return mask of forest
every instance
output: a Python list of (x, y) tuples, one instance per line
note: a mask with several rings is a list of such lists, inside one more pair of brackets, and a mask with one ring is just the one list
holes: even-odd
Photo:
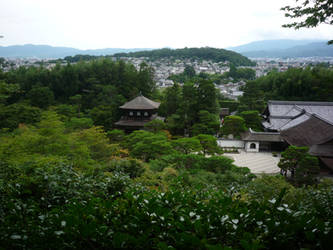
[(333, 102), (333, 70), (325, 65), (318, 65), (313, 67), (299, 68), (291, 68), (284, 72), (271, 71), (268, 75), (264, 76), (252, 81), (249, 81), (243, 88), (244, 94), (240, 99), (240, 110), (248, 109), (262, 112), (268, 100), (282, 100), (305, 101), (320, 101)]
[[(270, 175), (256, 176), (247, 168), (236, 166), (217, 145), (216, 136), (232, 133), (238, 134), (250, 127), (258, 126), (258, 106), (251, 106), (255, 93), (250, 90), (254, 85), (264, 100), (274, 94), (282, 98), (293, 98), (297, 94), (301, 101), (303, 94), (279, 91), (274, 87), (292, 83), (286, 79), (292, 76), (299, 80), (299, 84), (306, 86), (304, 74), (315, 83), (317, 78), (328, 79), (326, 83), (318, 80), (317, 89), (312, 89), (311, 95), (316, 99), (316, 90), (321, 87), (329, 88), (331, 71), (323, 68), (299, 70), (300, 75), (272, 72), (268, 77), (280, 79), (270, 88), (266, 77), (249, 82), (244, 88), (249, 88), (238, 106), (244, 109), (238, 116), (226, 119), (225, 123), (230, 124), (220, 129), (218, 116), (221, 105), (225, 101), (217, 92), (211, 80), (202, 78), (195, 82), (188, 81), (182, 86), (177, 84), (162, 91), (155, 88), (152, 69), (143, 63), (138, 71), (132, 65), (120, 61), (114, 62), (108, 59), (99, 59), (75, 64), (59, 65), (51, 69), (30, 67), (0, 73), (0, 249), (68, 249), (72, 248), (93, 249), (127, 248), (150, 249), (282, 249), (331, 249), (333, 236), (333, 186), (330, 180), (317, 181), (305, 179), (286, 180), (282, 175)], [(159, 114), (167, 118), (165, 123), (154, 121), (146, 125), (145, 129), (126, 134), (112, 125), (121, 115), (118, 106), (140, 94), (160, 102)], [(286, 155), (284, 164), (290, 165)]]
[(203, 60), (210, 60), (214, 62), (226, 62), (231, 63), (237, 66), (253, 66), (256, 64), (250, 60), (246, 57), (243, 56), (238, 53), (231, 51), (223, 49), (219, 49), (207, 47), (203, 47), (201, 48), (194, 48), (172, 49), (167, 48), (148, 51), (144, 51), (125, 53), (118, 53), (113, 55), (116, 57), (146, 57), (152, 60), (162, 59), (167, 58), (180, 59)]

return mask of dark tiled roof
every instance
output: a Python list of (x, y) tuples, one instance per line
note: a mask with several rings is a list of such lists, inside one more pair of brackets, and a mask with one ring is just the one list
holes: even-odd
[(281, 142), (282, 140), (280, 133), (276, 132), (256, 132), (250, 129), (248, 129), (250, 130), (242, 134), (242, 140), (247, 141), (259, 141), (276, 142)]
[(329, 142), (331, 143), (326, 143), (318, 145), (314, 145), (310, 147), (309, 152), (311, 155), (316, 156), (320, 156), (333, 157), (333, 142)]
[(333, 169), (333, 158), (320, 157), (320, 159), (324, 162), (326, 166), (330, 168), (332, 171)]
[(141, 95), (128, 102), (121, 106), (120, 107), (121, 109), (125, 109), (142, 110), (149, 110), (158, 109), (161, 103), (155, 102)]
[(333, 102), (325, 102), (307, 101), (286, 101), (274, 100), (270, 100), (269, 99), (268, 104), (283, 105), (288, 105), (309, 106), (307, 105), (316, 106), (333, 106)]
[(333, 139), (333, 124), (330, 122), (316, 115), (311, 115), (308, 119), (294, 126), (280, 132), (283, 139), (287, 141), (289, 144), (297, 146), (310, 146), (325, 143)]
[[(301, 117), (305, 113), (311, 114), (315, 114), (328, 121), (333, 122), (333, 102), (315, 102), (293, 101), (269, 101), (267, 109), (265, 111), (265, 115), (268, 116), (266, 121), (262, 124), (265, 128), (273, 130), (282, 130), (295, 125), (305, 120), (306, 116)], [(289, 123), (288, 127), (284, 127), (284, 126)], [(299, 116), (301, 118), (296, 120)]]
[(288, 129), (297, 125), (304, 122), (309, 119), (310, 119), (312, 115), (306, 112), (298, 116), (293, 119), (288, 120), (284, 125), (280, 126), (279, 130), (282, 131)]
[(333, 121), (333, 102), (312, 102), (292, 101), (268, 101), (268, 107), (270, 114), (270, 116), (293, 116), (297, 114), (288, 114), (289, 112), (297, 106), (296, 110), (297, 109), (300, 110), (304, 110), (309, 113), (312, 114), (316, 114), (327, 120)]

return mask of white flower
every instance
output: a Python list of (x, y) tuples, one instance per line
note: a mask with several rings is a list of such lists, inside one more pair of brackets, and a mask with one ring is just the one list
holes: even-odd
[(19, 235), (11, 235), (10, 238), (16, 240), (17, 239), (21, 239), (21, 236)]
[(231, 221), (235, 224), (236, 224), (240, 221), (238, 219), (234, 219)]
[(189, 214), (191, 218), (192, 217), (196, 215), (194, 212), (190, 212)]
[(221, 222), (224, 223), (229, 217), (230, 216), (226, 215), (221, 218)]

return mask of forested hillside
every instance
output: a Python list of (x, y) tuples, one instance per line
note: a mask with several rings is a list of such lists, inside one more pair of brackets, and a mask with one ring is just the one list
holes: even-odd
[(120, 116), (118, 108), (122, 104), (129, 99), (137, 96), (140, 92), (147, 97), (151, 97), (155, 89), (155, 84), (153, 81), (153, 70), (145, 64), (137, 71), (133, 65), (127, 64), (122, 61), (114, 62), (108, 59), (100, 59), (88, 63), (82, 62), (75, 64), (68, 64), (64, 66), (58, 65), (50, 70), (42, 67), (24, 67), (5, 73), (0, 73), (1, 96), (0, 127), (16, 128), (19, 123), (28, 123), (38, 119), (39, 114), (42, 109), (46, 109), (51, 106), (55, 106), (61, 112), (68, 114), (76, 113), (80, 116), (88, 116), (93, 119), (95, 125), (101, 125), (107, 128), (111, 128), (113, 124)]
[(314, 67), (300, 68), (291, 68), (284, 72), (271, 71), (267, 76), (264, 76), (253, 81), (249, 81), (244, 88), (244, 94), (240, 101), (240, 110), (252, 110), (254, 109), (262, 112), (268, 100), (282, 100), (305, 101), (326, 101), (333, 102), (333, 70), (325, 66), (319, 66)]
[(126, 53), (122, 53), (114, 54), (115, 57), (147, 57), (153, 60), (165, 58), (183, 59), (204, 60), (210, 60), (216, 62), (225, 62), (227, 61), (235, 65), (240, 66), (252, 66), (256, 64), (244, 56), (243, 56), (235, 52), (227, 50), (205, 47), (201, 48), (195, 48), (173, 49), (169, 49), (167, 48), (149, 51), (145, 51)]

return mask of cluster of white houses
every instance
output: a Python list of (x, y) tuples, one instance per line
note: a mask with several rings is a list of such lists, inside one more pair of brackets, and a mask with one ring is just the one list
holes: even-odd
[[(283, 151), (288, 145), (305, 146), (309, 147), (309, 153), (319, 158), (322, 164), (326, 166), (333, 171), (333, 102), (312, 102), (290, 101), (269, 101), (267, 106), (262, 115), (264, 119), (262, 124), (264, 128), (265, 132), (256, 132), (250, 129), (242, 135), (240, 140), (228, 139), (218, 139), (219, 146), (226, 148), (234, 147), (243, 149), (247, 152), (272, 151)], [(157, 110), (160, 104), (141, 95), (119, 107), (123, 110), (123, 115), (119, 121), (115, 123), (116, 126), (127, 131), (132, 131), (138, 129), (142, 129), (146, 123), (155, 119), (165, 119), (157, 115)]]

